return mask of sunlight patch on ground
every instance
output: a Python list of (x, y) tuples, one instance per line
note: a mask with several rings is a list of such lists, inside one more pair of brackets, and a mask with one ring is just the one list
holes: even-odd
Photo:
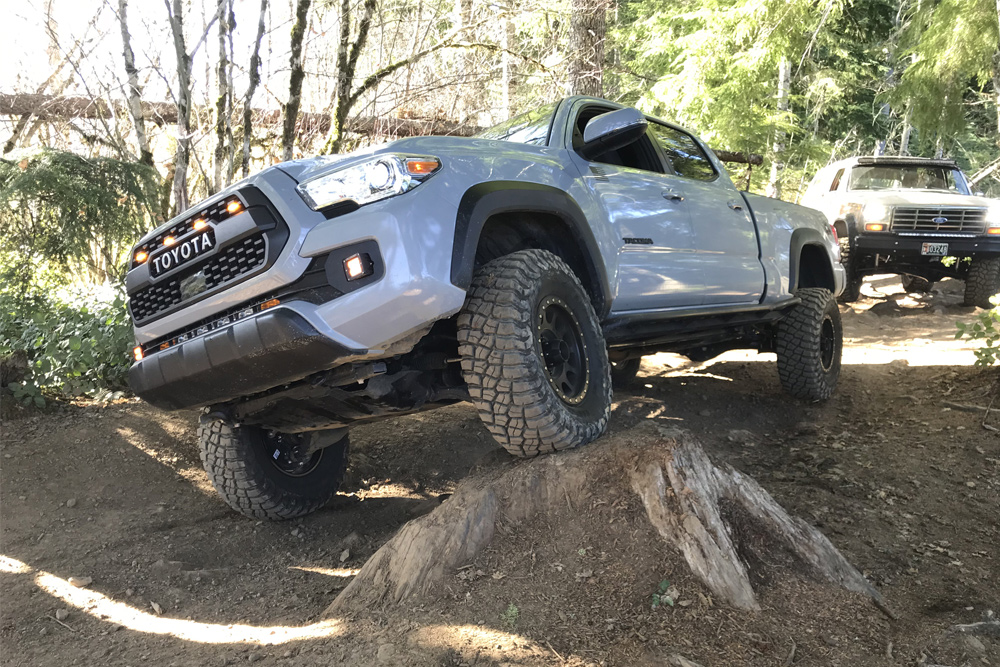
[(346, 578), (356, 576), (360, 571), (360, 569), (344, 568), (338, 568), (336, 569), (310, 566), (289, 566), (289, 569), (324, 575), (326, 576)]
[(458, 651), (464, 656), (476, 656), (477, 661), (484, 658), (508, 664), (517, 664), (534, 665), (539, 664), (541, 657), (556, 658), (563, 662), (570, 656), (558, 654), (548, 646), (539, 644), (523, 636), (482, 626), (468, 625), (430, 625), (415, 630), (409, 634), (409, 642), (425, 648), (446, 648)]
[(15, 574), (34, 574), (34, 582), (40, 589), (64, 602), (100, 620), (139, 632), (171, 636), (188, 641), (211, 644), (228, 644), (233, 643), (263, 645), (283, 644), (288, 642), (337, 636), (344, 631), (339, 620), (331, 619), (304, 626), (269, 626), (262, 627), (239, 624), (225, 625), (162, 617), (113, 600), (100, 593), (71, 585), (67, 580), (44, 571), (36, 571), (26, 564), (6, 556), (0, 556), (0, 571)]
[(182, 465), (177, 457), (157, 450), (146, 444), (141, 434), (128, 427), (120, 427), (116, 430), (120, 436), (131, 445), (157, 462), (166, 467), (190, 483), (198, 490), (215, 498), (217, 493), (200, 467)]

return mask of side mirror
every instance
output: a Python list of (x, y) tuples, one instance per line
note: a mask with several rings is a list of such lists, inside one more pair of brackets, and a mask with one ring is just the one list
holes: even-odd
[(640, 138), (646, 131), (648, 123), (642, 113), (633, 108), (624, 108), (594, 116), (587, 124), (583, 134), (584, 143), (579, 152), (584, 158), (589, 160), (608, 151), (619, 149), (630, 144)]
[(985, 197), (985, 193), (982, 191), (977, 191), (973, 193), (974, 196), (979, 197)]

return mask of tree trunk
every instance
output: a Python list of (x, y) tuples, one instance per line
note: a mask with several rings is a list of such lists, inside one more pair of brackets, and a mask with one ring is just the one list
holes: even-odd
[(293, 151), (296, 134), (295, 128), (300, 106), (302, 85), (304, 77), (302, 58), (302, 46), (308, 22), (308, 16), (311, 0), (297, 0), (295, 18), (291, 33), (290, 80), (288, 101), (284, 107), (284, 117), (282, 139), (282, 160), (287, 161), (293, 159)]
[(510, 50), (513, 46), (514, 36), (514, 27), (510, 15), (504, 11), (502, 18), (502, 46), (503, 50), (501, 54), (502, 64), (502, 100), (503, 120), (509, 119), (512, 115), (511, 101), (513, 90), (513, 74)]
[[(774, 142), (772, 148), (772, 157), (770, 175), (767, 190), (768, 196), (780, 199), (782, 195), (781, 177), (785, 166), (783, 161), (785, 148), (785, 133), (783, 129), (776, 128)], [(788, 99), (790, 83), (790, 64), (788, 58), (782, 57), (779, 62), (776, 104), (778, 115), (782, 122), (789, 108)]]
[(153, 165), (152, 154), (146, 132), (145, 123), (142, 113), (141, 90), (138, 79), (138, 71), (135, 65), (134, 53), (131, 44), (131, 38), (127, 21), (127, 0), (119, 0), (119, 19), (123, 44), (123, 53), (128, 85), (127, 96), (129, 113), (134, 126), (139, 152), (139, 162), (149, 166)]
[(164, 0), (168, 10), (176, 55), (178, 76), (176, 136), (177, 144), (175, 158), (173, 180), (173, 189), (176, 212), (180, 213), (188, 208), (187, 174), (190, 157), (191, 131), (190, 126), (191, 98), (191, 57), (187, 50), (183, 28), (183, 9), (181, 0), (173, 0), (172, 8), (168, 0)]
[(213, 189), (216, 193), (229, 183), (230, 170), (226, 165), (226, 159), (231, 147), (231, 123), (232, 93), (230, 84), (231, 80), (231, 63), (227, 52), (233, 26), (232, 0), (219, 0), (218, 17), (219, 58), (217, 72), (217, 83), (218, 93), (215, 106), (216, 143), (214, 157)]
[(570, 94), (594, 95), (599, 97), (603, 95), (603, 70), (608, 0), (572, 0), (569, 45), (570, 58), (569, 71)]
[(261, 6), (256, 37), (250, 61), (249, 80), (243, 111), (243, 143), (241, 163), (242, 175), (245, 179), (249, 174), (249, 169), (251, 142), (253, 130), (252, 119), (252, 99), (260, 80), (260, 48), (265, 29), (265, 20), (268, 0), (261, 0)]
[[(591, 515), (581, 507), (593, 506), (595, 495), (605, 501), (626, 504), (629, 494), (641, 500), (648, 530), (654, 531), (683, 557), (691, 570), (719, 602), (744, 610), (760, 610), (755, 587), (765, 585), (773, 578), (799, 576), (830, 583), (871, 597), (878, 607), (891, 616), (881, 596), (821, 533), (800, 519), (792, 517), (755, 481), (729, 466), (716, 467), (690, 433), (648, 424), (619, 437), (611, 436), (585, 450), (527, 462), (492, 479), (467, 480), (443, 505), (404, 526), (391, 540), (378, 550), (326, 610), (327, 616), (399, 601), (428, 591), (477, 558), (501, 530), (506, 540), (519, 525), (542, 519), (556, 526), (570, 515), (585, 533)], [(645, 529), (639, 517), (627, 524), (626, 536)]]
[(912, 129), (911, 121), (912, 113), (912, 106), (908, 108), (904, 118), (902, 135), (900, 140), (899, 155), (904, 156), (909, 155), (909, 145)]

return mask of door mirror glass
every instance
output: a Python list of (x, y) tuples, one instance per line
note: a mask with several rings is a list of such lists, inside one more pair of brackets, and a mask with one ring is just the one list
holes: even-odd
[(583, 135), (584, 143), (578, 152), (585, 158), (589, 160), (606, 152), (622, 148), (632, 143), (644, 135), (648, 124), (646, 118), (637, 110), (633, 108), (624, 108), (598, 115), (591, 119), (586, 125)]

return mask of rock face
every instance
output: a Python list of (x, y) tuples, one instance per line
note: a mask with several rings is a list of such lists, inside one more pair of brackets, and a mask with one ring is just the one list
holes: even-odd
[[(327, 614), (334, 615), (349, 609), (397, 603), (411, 596), (425, 593), (460, 567), (473, 561), (497, 535), (499, 521), (510, 531), (539, 513), (584, 507), (584, 500), (607, 495), (635, 494), (641, 500), (648, 520), (665, 541), (678, 549), (693, 572), (719, 600), (739, 609), (759, 610), (753, 583), (784, 573), (825, 581), (870, 596), (883, 607), (881, 596), (821, 533), (801, 520), (788, 515), (758, 483), (730, 466), (716, 467), (693, 436), (681, 430), (667, 430), (651, 425), (598, 442), (582, 450), (515, 464), (501, 475), (466, 480), (454, 495), (434, 511), (407, 524), (367, 561), (355, 578), (328, 607)], [(608, 479), (617, 480), (619, 489), (608, 488)]]

